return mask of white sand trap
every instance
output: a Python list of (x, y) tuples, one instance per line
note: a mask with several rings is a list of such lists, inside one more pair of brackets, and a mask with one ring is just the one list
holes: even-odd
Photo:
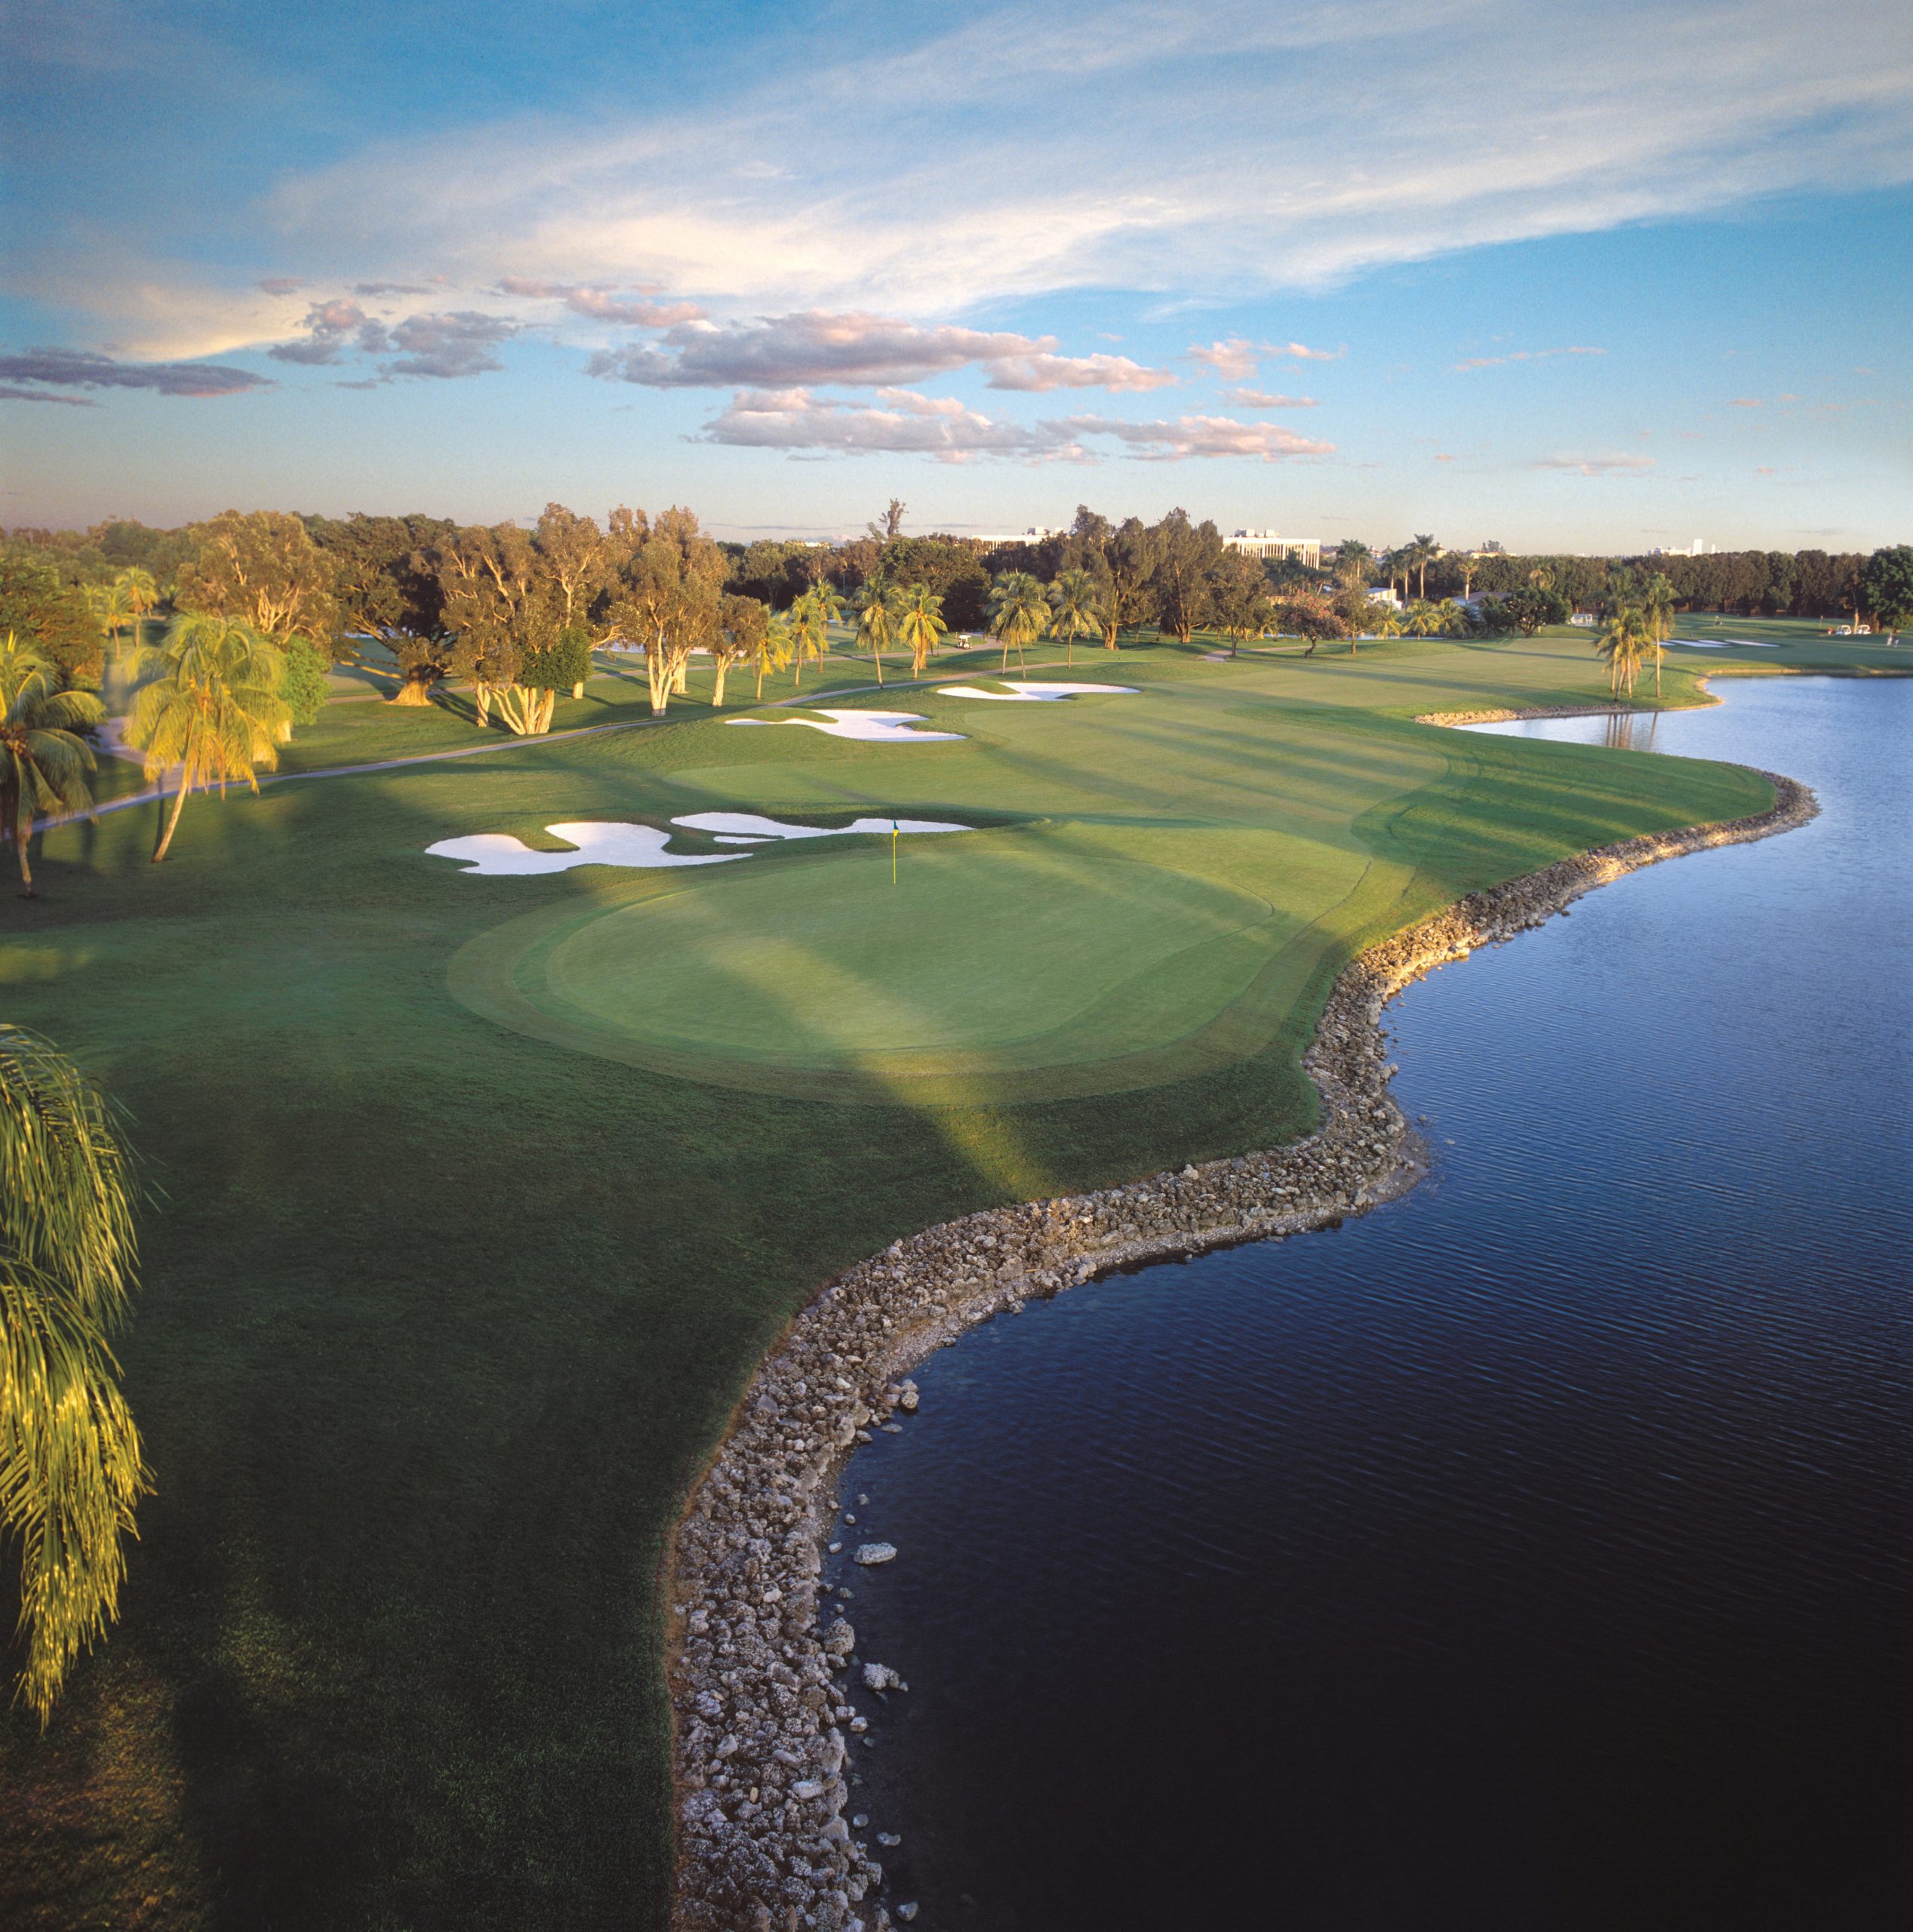
[[(961, 832), (974, 829), (965, 824), (901, 819), (860, 817), (846, 827), (829, 829), (787, 823), (753, 814), (712, 812), (676, 817), (673, 824), (718, 834), (717, 842), (765, 843), (774, 841), (890, 833), (893, 829), (906, 835)], [(742, 839), (739, 835), (754, 835)]]
[(1725, 643), (1711, 641), (1690, 640), (1671, 640), (1671, 648), (1715, 649), (1727, 648)]
[(673, 834), (641, 823), (594, 822), (554, 824), (546, 828), (552, 835), (564, 839), (577, 849), (558, 852), (535, 851), (509, 834), (474, 835), (440, 841), (426, 848), (429, 854), (466, 861), (465, 872), (472, 875), (549, 874), (591, 863), (644, 869), (730, 863), (749, 855), (744, 853), (709, 855), (672, 855), (664, 850)]
[(961, 739), (963, 734), (910, 729), (911, 726), (926, 721), (921, 714), (872, 710), (820, 709), (821, 718), (795, 717), (777, 719), (733, 719), (726, 721), (734, 724), (781, 724), (804, 725), (833, 736), (868, 742), (915, 743)]
[(1010, 681), (1007, 690), (990, 691), (970, 685), (938, 687), (939, 695), (995, 700), (1056, 702), (1078, 695), (1099, 694), (1135, 694), (1137, 688), (1115, 686), (1101, 683), (1041, 682), (1032, 681)]

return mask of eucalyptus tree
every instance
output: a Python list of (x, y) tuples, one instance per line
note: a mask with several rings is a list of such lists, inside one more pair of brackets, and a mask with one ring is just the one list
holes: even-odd
[(1042, 583), (1033, 574), (1022, 571), (1008, 571), (998, 576), (991, 594), (989, 632), (998, 639), (1002, 648), (1001, 670), (1006, 675), (1010, 650), (1016, 650), (1021, 668), (1026, 671), (1026, 647), (1043, 636), (1051, 620), (1051, 608)]
[(174, 599), (181, 611), (238, 620), (270, 638), (281, 641), (299, 632), (329, 649), (337, 627), (335, 560), (315, 542), (303, 520), (290, 512), (229, 511), (188, 530), (195, 548), (177, 573)]
[(948, 629), (941, 614), (943, 598), (924, 584), (912, 584), (898, 591), (896, 614), (898, 640), (912, 652), (912, 676), (922, 677), (929, 659)]
[(29, 851), (35, 820), (53, 814), (90, 811), (93, 803), (87, 777), (95, 770), (95, 755), (81, 734), (100, 722), (105, 714), (100, 699), (88, 691), (63, 688), (59, 671), (48, 660), (10, 631), (0, 649), (0, 838), (14, 844), (24, 897), (35, 897)]
[(158, 647), (143, 647), (134, 654), (133, 671), (140, 684), (126, 734), (128, 746), (143, 752), (147, 778), (163, 783), (168, 773), (177, 772), (177, 791), (152, 863), (165, 860), (189, 794), (196, 788), (243, 782), (257, 792), (257, 770), (275, 768), (278, 743), (291, 714), (281, 693), (284, 669), (284, 654), (251, 626), (230, 618), (186, 614), (173, 621)]
[(879, 577), (871, 579), (858, 594), (855, 607), (857, 614), (857, 635), (860, 645), (870, 651), (875, 666), (878, 685), (883, 685), (883, 651), (893, 641), (896, 613), (892, 589)]
[(41, 1035), (0, 1021), (0, 1529), (19, 1543), (18, 1630), (26, 1651), (17, 1691), (45, 1728), (72, 1661), (113, 1620), (125, 1570), (123, 1538), (133, 1531), (136, 1499), (148, 1485), (137, 1431), (121, 1392), (110, 1340), (127, 1314), (137, 1280), (136, 1184), (113, 1109), (95, 1086)]
[(763, 601), (753, 597), (726, 593), (721, 597), (718, 622), (710, 647), (715, 671), (712, 706), (721, 709), (727, 672), (734, 665), (755, 662), (758, 666), (760, 696), (764, 657), (769, 630), (770, 611)]

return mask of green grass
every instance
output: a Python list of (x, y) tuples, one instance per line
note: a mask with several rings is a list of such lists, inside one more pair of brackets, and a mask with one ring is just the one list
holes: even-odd
[[(158, 1197), (145, 1220), (146, 1291), (122, 1353), (155, 1473), (119, 1623), (42, 1740), (17, 1711), (0, 1730), (0, 1918), (11, 1927), (549, 1928), (660, 1924), (669, 1848), (656, 1575), (674, 1512), (758, 1356), (819, 1281), (906, 1231), (973, 1208), (1274, 1143), (1306, 1127), (1312, 1102), (1299, 1061), (1331, 977), (1355, 949), (1469, 891), (1619, 836), (1758, 810), (1770, 789), (1737, 768), (1418, 727), (1413, 713), (1601, 696), (1585, 637), (1211, 664), (1172, 646), (1077, 660), (1143, 693), (1048, 707), (899, 696), (967, 740), (902, 749), (727, 725), (695, 702), (668, 724), (189, 804), (169, 863), (152, 868), (152, 807), (47, 835), (39, 902), (0, 901), (0, 979), (9, 1016), (47, 1030), (131, 1106)], [(799, 845), (691, 872), (475, 878), (423, 850), (437, 838), (597, 817), (648, 820), (724, 808), (820, 819), (872, 809), (987, 824), (978, 834), (906, 841), (895, 889), (881, 842)], [(473, 742), (468, 724), (343, 700), (295, 750), (334, 762)], [(472, 961), (542, 1023), (467, 1004)], [(1669, 668), (1668, 700), (1693, 701), (1693, 675)], [(592, 688), (579, 719), (625, 703)]]

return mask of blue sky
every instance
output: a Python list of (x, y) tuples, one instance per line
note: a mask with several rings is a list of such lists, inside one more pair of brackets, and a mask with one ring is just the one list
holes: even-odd
[(684, 501), (722, 534), (839, 533), (900, 496), (914, 528), (1009, 528), (1066, 520), (1078, 502), (1152, 515), (1178, 502), (1230, 528), (1596, 550), (1675, 543), (1868, 547), (1913, 537), (1913, 20), (1903, 0), (1565, 5), (1533, 0), (1343, 0), (1340, 5), (733, 5), (211, 4), (15, 0), (6, 93), (8, 265), (0, 306), (0, 522), (86, 523), (112, 512), (170, 522), (229, 506), (432, 511), (473, 520)]

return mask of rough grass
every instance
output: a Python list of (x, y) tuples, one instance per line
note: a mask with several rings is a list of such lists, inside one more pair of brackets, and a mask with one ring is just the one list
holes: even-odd
[[(1349, 657), (1211, 665), (1171, 648), (1077, 657), (1146, 694), (1052, 708), (915, 700), (973, 734), (967, 743), (899, 749), (725, 726), (690, 707), (684, 722), (191, 804), (168, 865), (150, 867), (151, 807), (47, 835), (38, 903), (2, 902), (0, 978), (9, 1015), (48, 1031), (131, 1107), (158, 1196), (145, 1221), (146, 1291), (123, 1357), (156, 1479), (112, 1639), (80, 1669), (45, 1740), (16, 1711), (0, 1730), (0, 1918), (11, 1927), (571, 1928), (660, 1924), (669, 1854), (655, 1577), (673, 1511), (755, 1359), (820, 1280), (908, 1229), (978, 1207), (1275, 1142), (1306, 1125), (1312, 1103), (1297, 1060), (1330, 979), (1352, 950), (1462, 893), (1616, 837), (1760, 809), (1769, 788), (1736, 768), (1434, 730), (1412, 713), (1601, 696), (1583, 637), (1502, 646), (1376, 645)], [(1138, 1093), (1019, 1098), (1013, 1078), (980, 1081), (967, 1105), (830, 1101), (687, 1081), (494, 1024), (450, 995), (447, 974), (461, 949), (504, 919), (557, 906), (592, 913), (654, 889), (600, 867), (538, 879), (472, 880), (422, 849), (455, 834), (724, 807), (810, 814), (875, 807), (1041, 823), (1044, 859), (1099, 891), (1095, 861), (1189, 872), (1312, 933), (1231, 1057)], [(1000, 1001), (965, 1004), (973, 1029), (1024, 996), (1048, 1019), (1075, 948), (1086, 989), (1108, 991), (1096, 945), (1131, 943), (1136, 926), (1072, 916), (1069, 947), (1004, 938)], [(766, 921), (804, 870), (860, 892), (858, 854), (809, 848), (675, 877), (715, 906), (749, 874)], [(411, 728), (469, 740), (469, 727), (343, 702), (306, 744), (364, 745)], [(721, 1011), (726, 988), (660, 958), (669, 1005), (687, 1026)], [(1149, 1029), (1172, 1035), (1188, 990), (1157, 977)]]

